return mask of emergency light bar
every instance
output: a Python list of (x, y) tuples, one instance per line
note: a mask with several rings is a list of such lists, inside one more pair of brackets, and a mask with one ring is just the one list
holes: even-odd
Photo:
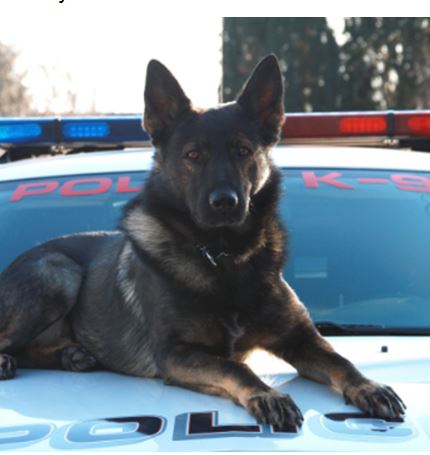
[[(146, 146), (150, 145), (150, 137), (142, 128), (140, 115), (130, 116), (40, 118), (29, 119), (25, 118), (0, 118), (0, 147), (7, 149), (14, 147), (57, 147), (72, 148), (96, 146), (100, 149), (104, 146), (117, 147)], [(430, 110), (428, 111), (390, 111), (368, 112), (311, 113), (287, 114), (282, 133), (283, 142), (299, 143), (314, 142), (319, 139), (324, 140), (339, 140), (343, 139), (356, 140), (366, 138), (395, 139), (430, 138)]]
[(388, 139), (426, 138), (430, 138), (430, 111), (377, 111), (375, 112), (354, 112), (295, 114), (287, 114), (282, 136), (287, 143), (289, 139), (346, 138), (380, 137)]
[(141, 127), (141, 116), (134, 116), (78, 117), (23, 119), (25, 118), (0, 118), (0, 146), (7, 148), (14, 146), (24, 146), (28, 147), (35, 146), (70, 146), (101, 145), (136, 146), (149, 145), (150, 141), (149, 135)]

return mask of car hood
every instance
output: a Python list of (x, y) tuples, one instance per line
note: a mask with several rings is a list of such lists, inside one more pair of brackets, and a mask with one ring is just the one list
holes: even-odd
[(294, 370), (283, 362), (264, 353), (256, 353), (248, 360), (251, 366), (264, 381), (278, 390), (291, 395), (302, 411), (305, 418), (303, 428), (297, 433), (281, 433), (267, 425), (260, 425), (242, 408), (225, 399), (189, 391), (178, 387), (164, 385), (160, 380), (131, 377), (107, 372), (80, 373), (20, 369), (15, 380), (0, 381), (0, 450), (59, 450), (82, 449), (154, 451), (349, 451), (422, 451), (430, 449), (430, 337), (333, 337), (329, 339), (338, 351), (355, 363), (362, 372), (372, 379), (391, 385), (408, 406), (404, 421), (390, 422), (380, 419), (368, 418), (351, 405), (346, 405), (340, 395), (323, 386), (298, 377)]

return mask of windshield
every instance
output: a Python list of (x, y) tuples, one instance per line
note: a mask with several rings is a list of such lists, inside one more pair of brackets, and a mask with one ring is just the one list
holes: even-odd
[[(332, 322), (339, 324), (368, 324), (389, 327), (430, 328), (430, 174), (361, 170), (296, 169), (284, 170), (283, 195), (279, 211), (288, 229), (288, 262), (284, 276), (308, 308), (314, 321)], [(1, 244), (0, 271), (4, 268), (19, 254), (31, 247), (56, 236), (84, 231), (116, 229), (123, 205), (141, 188), (147, 173), (139, 173), (74, 176), (0, 183), (0, 240)]]
[(105, 174), (59, 177), (9, 182), (0, 182), (0, 240), (1, 244), (0, 271), (13, 261), (15, 257), (33, 246), (38, 245), (49, 239), (59, 236), (79, 232), (99, 230), (112, 230), (117, 228), (123, 207), (130, 198), (140, 190), (147, 173), (112, 174)]
[(281, 207), (282, 216), (288, 226), (289, 238), (289, 261), (285, 271), (286, 278), (308, 308), (314, 321), (327, 321), (343, 324), (373, 324), (388, 327), (430, 327), (430, 175), (419, 173), (408, 173), (354, 170), (324, 170), (291, 170), (284, 173), (284, 197)]

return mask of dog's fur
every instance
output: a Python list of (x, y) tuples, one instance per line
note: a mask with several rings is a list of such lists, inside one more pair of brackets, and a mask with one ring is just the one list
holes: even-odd
[(52, 240), (23, 254), (3, 272), (0, 278), (0, 378), (14, 377), (16, 367), (59, 368), (81, 371), (103, 368), (132, 375), (163, 378), (166, 383), (224, 396), (245, 407), (258, 421), (288, 428), (301, 426), (303, 417), (289, 396), (279, 393), (262, 382), (241, 360), (255, 347), (264, 348), (291, 363), (301, 375), (327, 385), (344, 395), (346, 400), (372, 416), (396, 418), (405, 412), (403, 403), (391, 389), (364, 378), (351, 363), (342, 357), (319, 335), (300, 300), (282, 277), (285, 254), (285, 234), (277, 214), (280, 175), (270, 160), (269, 150), (278, 140), (284, 117), (282, 80), (276, 57), (268, 56), (258, 65), (235, 102), (210, 110), (195, 110), (176, 80), (164, 66), (155, 60), (149, 63), (146, 80), (144, 127), (151, 134), (156, 150), (154, 167), (143, 191), (126, 206), (120, 232), (80, 234)]

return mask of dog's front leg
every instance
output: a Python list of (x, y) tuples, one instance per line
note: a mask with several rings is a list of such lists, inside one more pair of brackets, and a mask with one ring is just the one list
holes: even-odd
[(289, 396), (280, 393), (265, 384), (245, 364), (225, 358), (213, 355), (193, 345), (182, 344), (169, 349), (167, 354), (161, 356), (163, 359), (161, 369), (164, 380), (167, 384), (178, 385), (201, 392), (227, 397), (246, 408), (259, 422), (275, 425), (281, 428), (286, 428), (293, 431), (302, 425), (303, 419), (301, 412)]
[(283, 333), (277, 341), (266, 347), (295, 367), (301, 376), (311, 379), (329, 386), (343, 395), (346, 402), (354, 405), (369, 415), (382, 418), (398, 418), (403, 415), (406, 408), (403, 402), (389, 386), (377, 383), (363, 376), (351, 362), (337, 353), (330, 344), (319, 333), (312, 322), (307, 311), (294, 292), (286, 282), (282, 280), (280, 292), (285, 309), (284, 314), (284, 321), (278, 321), (277, 331)]

